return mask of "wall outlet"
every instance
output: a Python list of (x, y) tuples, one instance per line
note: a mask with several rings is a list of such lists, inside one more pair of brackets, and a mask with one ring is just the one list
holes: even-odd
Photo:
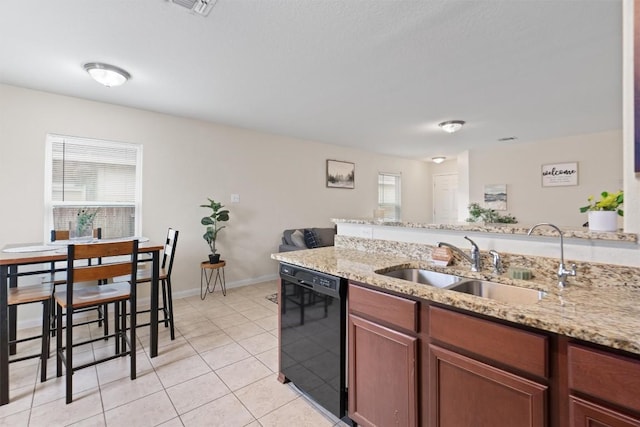
[(240, 198), (239, 194), (231, 194), (231, 203), (238, 203), (240, 202)]

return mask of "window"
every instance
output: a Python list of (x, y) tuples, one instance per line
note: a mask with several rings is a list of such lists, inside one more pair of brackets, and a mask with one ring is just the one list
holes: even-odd
[(93, 224), (94, 228), (102, 227), (102, 238), (126, 237), (140, 235), (141, 225), (140, 217), (142, 145), (123, 143), (48, 134), (46, 144), (45, 189), (45, 241), (49, 240), (49, 232), (53, 229), (69, 230), (75, 220), (79, 209), (98, 210)]
[(379, 173), (378, 178), (378, 208), (384, 211), (384, 220), (400, 221), (401, 215), (401, 174), (383, 173)]

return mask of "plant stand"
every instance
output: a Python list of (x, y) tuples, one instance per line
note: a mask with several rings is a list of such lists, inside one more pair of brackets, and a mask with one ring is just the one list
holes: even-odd
[[(213, 293), (218, 282), (220, 283), (223, 294), (223, 296), (226, 296), (226, 283), (224, 269), (226, 262), (222, 261), (213, 264), (207, 261), (203, 261), (201, 264), (201, 301), (206, 298), (207, 293)], [(211, 283), (213, 278), (213, 284)]]

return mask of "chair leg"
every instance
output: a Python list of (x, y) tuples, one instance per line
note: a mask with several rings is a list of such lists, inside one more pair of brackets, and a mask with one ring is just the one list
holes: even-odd
[(73, 370), (73, 324), (72, 320), (73, 318), (73, 306), (67, 306), (66, 311), (66, 324), (65, 333), (66, 337), (65, 344), (65, 349), (66, 361), (65, 359), (66, 369), (65, 373), (66, 379), (66, 403), (68, 404), (72, 402), (73, 386), (72, 380)]
[(43, 306), (42, 336), (41, 337), (41, 353), (40, 357), (41, 361), (41, 382), (45, 382), (47, 377), (47, 361), (49, 357), (50, 337), (50, 299), (42, 302)]
[(56, 312), (54, 308), (56, 304), (55, 299), (53, 294), (50, 301), (51, 307), (51, 315), (50, 324), (51, 336), (55, 337), (56, 335), (57, 330), (56, 323)]
[[(122, 357), (126, 356), (127, 347), (126, 336), (126, 332), (127, 328), (126, 323), (127, 316), (126, 301), (121, 301), (121, 322), (120, 333), (118, 339), (121, 341)], [(118, 305), (118, 303), (115, 304)]]
[(169, 326), (168, 317), (167, 294), (166, 285), (166, 281), (162, 279), (162, 293), (163, 303), (162, 308), (164, 319), (164, 325), (166, 329)]
[(120, 306), (117, 301), (114, 305), (114, 326), (115, 348), (115, 353), (116, 355), (120, 353), (121, 336), (120, 338), (121, 330), (120, 323), (121, 319)]
[(109, 340), (106, 338), (109, 334), (108, 315), (108, 304), (105, 304), (102, 308), (101, 312), (103, 321), (103, 326), (104, 330), (105, 340)]
[(170, 327), (170, 332), (171, 340), (175, 340), (174, 319), (173, 306), (171, 281), (168, 276), (166, 280), (167, 294), (167, 304), (169, 304), (164, 306), (166, 307), (168, 306), (168, 311)]
[[(129, 337), (130, 341), (130, 376), (131, 380), (135, 380), (137, 376), (136, 356), (137, 350), (137, 346), (136, 331), (137, 327), (136, 300), (135, 293), (130, 300), (131, 307), (130, 326), (130, 333)], [(123, 330), (123, 334), (126, 333), (126, 327)], [(123, 305), (126, 306), (126, 301), (123, 301)], [(124, 320), (125, 326), (126, 324), (126, 316)]]
[(62, 353), (61, 355), (63, 345), (62, 344), (62, 307), (56, 303), (57, 308), (56, 323), (56, 376), (61, 378), (62, 374)]

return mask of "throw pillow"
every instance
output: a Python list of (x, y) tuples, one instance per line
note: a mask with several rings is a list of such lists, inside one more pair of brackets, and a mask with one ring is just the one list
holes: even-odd
[(313, 230), (308, 229), (304, 229), (304, 240), (306, 244), (307, 248), (315, 248), (319, 247), (319, 243), (316, 234)]
[(291, 239), (296, 247), (306, 248), (306, 246), (303, 232), (299, 230), (294, 230), (296, 231), (291, 234)]
[(311, 229), (315, 232), (319, 245), (320, 246), (334, 246), (334, 240), (336, 231), (334, 227), (330, 228), (315, 228)]

